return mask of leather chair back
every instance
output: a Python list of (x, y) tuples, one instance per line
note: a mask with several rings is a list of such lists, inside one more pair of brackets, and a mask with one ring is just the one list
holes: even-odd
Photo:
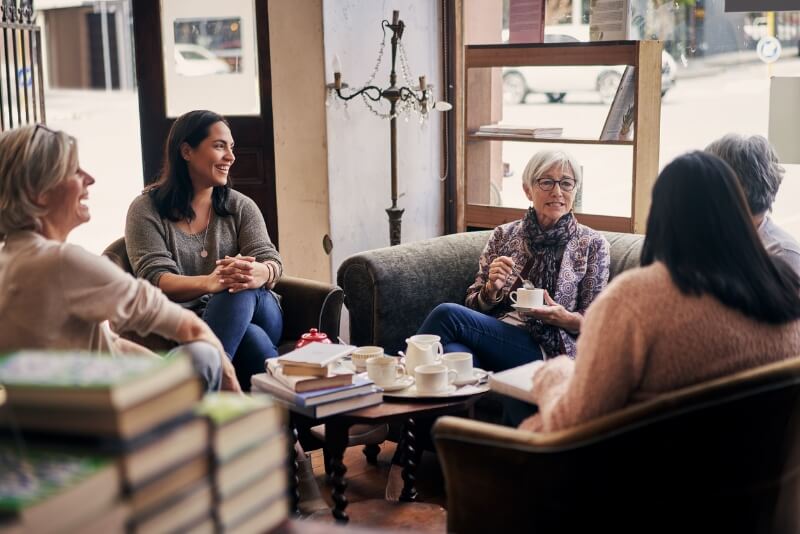
[(444, 472), (448, 502), (448, 531), (460, 533), (481, 532), (800, 532), (800, 358), (796, 358), (692, 387), (648, 401), (572, 429), (550, 434), (540, 434), (455, 418), (441, 418), (434, 427), (434, 438)]

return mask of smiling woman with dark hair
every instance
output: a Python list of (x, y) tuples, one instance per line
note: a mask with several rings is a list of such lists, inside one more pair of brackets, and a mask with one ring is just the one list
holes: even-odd
[(264, 359), (276, 356), (283, 325), (281, 310), (276, 295), (270, 291), (281, 276), (282, 267), (280, 255), (270, 240), (261, 211), (251, 199), (230, 188), (229, 171), (235, 160), (233, 138), (226, 119), (214, 112), (201, 110), (187, 113), (177, 119), (171, 129), (165, 146), (164, 165), (160, 178), (130, 205), (125, 232), (127, 251), (135, 273), (161, 289), (167, 296), (202, 316), (219, 338), (232, 361), (243, 389), (249, 390), (250, 375), (264, 371)]
[(560, 357), (547, 362), (534, 374), (531, 401), (539, 405), (539, 413), (522, 423), (523, 428), (551, 432), (569, 427), (644, 400), (688, 386), (772, 362), (800, 355), (800, 279), (785, 262), (768, 254), (758, 236), (741, 189), (731, 168), (718, 157), (698, 151), (679, 157), (664, 168), (654, 185), (641, 268), (620, 274), (587, 310), (575, 360)]

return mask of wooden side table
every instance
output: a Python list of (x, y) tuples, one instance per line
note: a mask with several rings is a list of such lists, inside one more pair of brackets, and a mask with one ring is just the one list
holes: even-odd
[[(347, 482), (345, 477), (347, 468), (342, 461), (348, 441), (348, 431), (351, 426), (357, 424), (383, 424), (395, 422), (405, 423), (405, 434), (406, 460), (403, 471), (404, 486), (401, 495), (401, 500), (410, 502), (417, 499), (415, 471), (422, 452), (417, 446), (415, 418), (434, 418), (445, 415), (471, 411), (474, 405), (484, 394), (476, 394), (470, 396), (446, 400), (402, 402), (388, 401), (378, 405), (328, 417), (314, 422), (314, 424), (324, 423), (326, 427), (326, 441), (325, 446), (330, 455), (332, 494), (334, 505), (332, 513), (338, 522), (346, 522), (350, 519), (345, 511), (348, 503), (345, 493)], [(293, 425), (304, 418), (293, 413)], [(293, 429), (291, 433), (296, 439), (297, 434)]]

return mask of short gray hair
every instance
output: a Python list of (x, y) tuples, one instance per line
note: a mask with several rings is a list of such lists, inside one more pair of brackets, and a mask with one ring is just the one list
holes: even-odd
[(64, 132), (54, 132), (35, 126), (25, 126), (0, 133), (0, 237), (13, 231), (26, 230), (40, 231), (41, 227), (40, 219), (47, 212), (36, 204), (37, 197), (56, 186), (77, 168), (77, 149), (75, 140)]
[(785, 170), (779, 163), (777, 155), (767, 139), (762, 136), (756, 135), (749, 137), (737, 134), (728, 134), (723, 137), (711, 143), (705, 150), (723, 159), (735, 172), (745, 194), (751, 214), (758, 215), (764, 213), (770, 209), (778, 192)]
[(541, 150), (533, 155), (527, 164), (522, 175), (522, 180), (530, 189), (534, 186), (536, 181), (549, 169), (555, 165), (560, 165), (562, 169), (567, 167), (571, 170), (576, 182), (576, 191), (580, 188), (582, 181), (582, 175), (581, 168), (576, 159), (568, 152), (561, 150)]

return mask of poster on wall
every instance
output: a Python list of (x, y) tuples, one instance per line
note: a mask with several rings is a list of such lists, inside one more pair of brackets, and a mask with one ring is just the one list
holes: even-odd
[(800, 0), (725, 0), (725, 12), (751, 12), (774, 11), (785, 11), (800, 10)]
[(590, 0), (590, 19), (589, 23), (590, 37), (590, 41), (602, 41), (625, 40), (630, 38), (631, 5), (629, 0)]
[(212, 109), (224, 115), (260, 115), (260, 105), (255, 13), (254, 0), (227, 0), (223, 2), (212, 0), (161, 0), (161, 9), (166, 107), (168, 117), (174, 117), (193, 109)]

